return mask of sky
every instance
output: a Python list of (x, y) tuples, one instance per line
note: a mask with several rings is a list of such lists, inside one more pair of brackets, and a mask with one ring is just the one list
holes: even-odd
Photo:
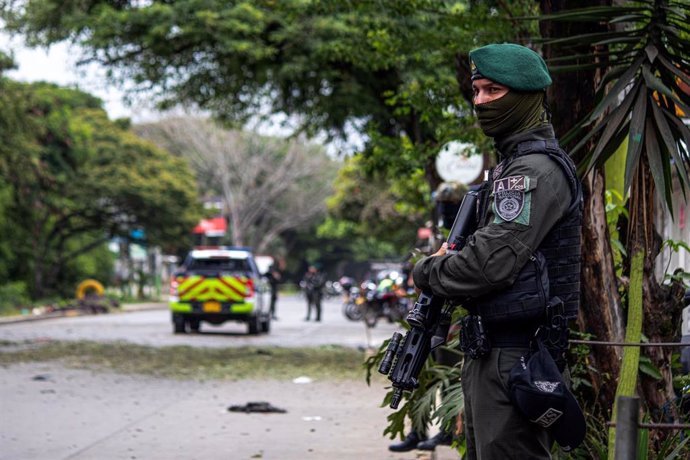
[[(106, 81), (104, 68), (96, 64), (77, 67), (76, 63), (82, 54), (79, 49), (64, 42), (50, 47), (33, 49), (25, 47), (20, 37), (11, 37), (0, 30), (0, 50), (13, 55), (18, 69), (6, 72), (7, 77), (24, 82), (45, 81), (77, 88), (102, 99), (110, 119), (129, 118), (135, 123), (153, 122), (165, 116), (143, 101), (138, 101), (131, 107), (125, 100), (124, 91)], [(349, 129), (350, 135), (348, 140), (329, 144), (325, 146), (329, 154), (337, 156), (341, 153), (351, 153), (363, 147), (363, 138), (353, 129)], [(292, 130), (283, 126), (287, 116), (277, 115), (267, 122), (250, 126), (253, 130), (266, 135), (288, 136)], [(313, 140), (323, 144), (323, 137)]]
[(75, 87), (101, 98), (104, 102), (104, 106), (111, 119), (128, 117), (137, 122), (149, 121), (157, 116), (155, 111), (141, 106), (129, 107), (125, 104), (123, 92), (107, 82), (103, 76), (105, 71), (97, 65), (91, 65), (77, 70), (76, 62), (80, 55), (79, 50), (65, 43), (58, 44), (49, 48), (31, 49), (24, 47), (21, 38), (11, 38), (5, 34), (0, 34), (0, 49), (14, 56), (18, 69), (7, 72), (8, 77), (16, 80), (28, 82), (39, 81), (46, 81), (56, 83), (60, 85)]

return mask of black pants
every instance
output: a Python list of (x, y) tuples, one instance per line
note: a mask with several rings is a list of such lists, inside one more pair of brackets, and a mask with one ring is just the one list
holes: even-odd
[(309, 320), (311, 316), (312, 307), (313, 309), (314, 307), (316, 316), (315, 321), (321, 321), (321, 297), (322, 297), (320, 292), (307, 292), (307, 312), (306, 319)]
[(277, 289), (272, 289), (271, 291), (270, 304), (270, 313), (273, 318), (277, 317), (276, 316), (275, 310), (277, 299)]
[(550, 451), (553, 441), (546, 430), (525, 418), (511, 403), (507, 383), (510, 371), (523, 354), (527, 353), (528, 348), (493, 348), (488, 356), (474, 360), (466, 356), (462, 372), (462, 383), (465, 400), (465, 406), (463, 422), (467, 443), (466, 459), (471, 460), (496, 460), (551, 459)]

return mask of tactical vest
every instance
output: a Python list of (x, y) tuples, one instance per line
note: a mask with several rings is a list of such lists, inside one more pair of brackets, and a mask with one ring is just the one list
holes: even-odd
[[(556, 139), (521, 142), (516, 148), (516, 151), (509, 161), (530, 154), (546, 154), (560, 166), (566, 177), (571, 189), (572, 202), (566, 213), (549, 232), (523, 269), (512, 286), (498, 293), (489, 294), (476, 299), (470, 303), (470, 311), (480, 314), (486, 323), (533, 322), (542, 319), (547, 303), (556, 296), (563, 301), (565, 315), (569, 318), (577, 317), (579, 305), (580, 287), (581, 233), (582, 222), (583, 200), (582, 189), (572, 160), (559, 146)], [(492, 187), (492, 177), (483, 187), (480, 199), (478, 213), (480, 225), (484, 223), (488, 210), (488, 196)]]

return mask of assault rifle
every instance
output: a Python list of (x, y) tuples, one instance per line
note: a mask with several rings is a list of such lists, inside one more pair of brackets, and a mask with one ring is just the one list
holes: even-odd
[[(390, 407), (396, 409), (400, 403), (404, 391), (412, 391), (419, 385), (418, 376), (431, 351), (445, 343), (455, 305), (447, 299), (436, 296), (428, 292), (421, 292), (413, 308), (406, 318), (410, 328), (404, 337), (396, 331), (391, 338), (378, 370), (382, 374), (387, 375), (394, 389)], [(456, 253), (464, 246), (468, 237), (476, 228), (476, 211), (478, 192), (473, 190), (466, 193), (462, 201), (449, 234), (447, 254)]]

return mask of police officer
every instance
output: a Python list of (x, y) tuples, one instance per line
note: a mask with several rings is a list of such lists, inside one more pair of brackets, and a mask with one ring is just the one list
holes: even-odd
[(270, 312), (272, 319), (277, 320), (276, 310), (276, 306), (278, 295), (278, 290), (279, 284), (282, 278), (282, 275), (279, 269), (273, 263), (269, 268), (266, 274), (269, 283), (270, 289)]
[(315, 309), (316, 316), (315, 321), (320, 322), (321, 320), (322, 300), (323, 288), (325, 284), (325, 278), (316, 265), (311, 264), (308, 268), (301, 283), (304, 287), (305, 293), (307, 300), (307, 312), (305, 322), (310, 320), (312, 308)]
[(476, 349), (466, 350), (462, 376), (465, 405), (463, 417), (468, 459), (548, 459), (553, 441), (547, 430), (527, 420), (511, 402), (508, 381), (511, 369), (529, 350), (530, 341), (544, 320), (548, 304), (557, 305), (559, 315), (569, 318), (576, 316), (579, 300), (580, 242), (582, 197), (574, 166), (555, 138), (545, 100), (545, 90), (552, 82), (544, 60), (532, 50), (516, 44), (493, 44), (470, 51), (474, 108), (480, 127), (487, 136), (493, 138), (499, 161), (496, 167), (489, 171), (480, 193), (477, 215), (478, 228), (468, 239), (466, 246), (456, 254), (446, 254), (446, 244), (435, 254), (420, 261), (413, 270), (413, 279), (418, 288), (448, 299), (462, 299), (478, 327), (462, 331), (470, 335), (466, 343), (484, 345)]

